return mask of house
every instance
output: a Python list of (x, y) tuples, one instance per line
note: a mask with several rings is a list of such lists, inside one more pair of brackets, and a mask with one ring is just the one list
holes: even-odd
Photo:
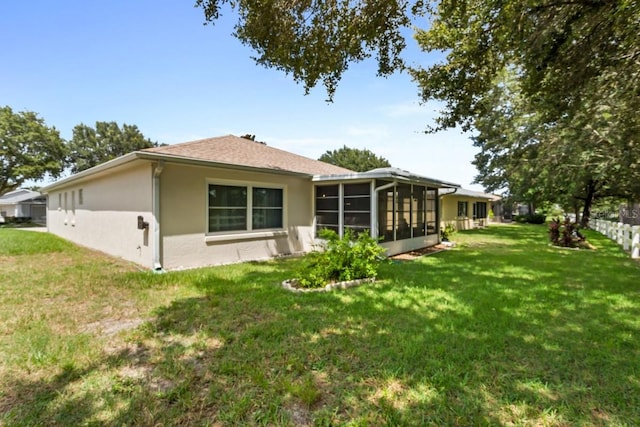
[(626, 203), (619, 206), (619, 221), (625, 224), (634, 225), (640, 225), (640, 203), (630, 201)]
[(495, 205), (499, 206), (500, 197), (492, 194), (474, 191), (461, 188), (446, 190), (441, 193), (442, 203), (441, 228), (451, 224), (458, 230), (464, 230), (486, 226), (489, 222), (492, 215), (489, 213), (494, 212)]
[(312, 251), (318, 230), (328, 228), (341, 232), (346, 227), (359, 231), (369, 230), (374, 237), (380, 236), (384, 247), (392, 254), (438, 243), (438, 191), (442, 188), (456, 188), (457, 185), (419, 176), (398, 169), (388, 168), (359, 173), (231, 135), (135, 151), (61, 180), (43, 189), (49, 196), (47, 224), (49, 231), (77, 243), (126, 259), (155, 270), (188, 268), (263, 259)]
[(17, 189), (0, 196), (0, 222), (4, 222), (14, 218), (30, 218), (33, 222), (46, 223), (46, 197), (39, 192), (26, 189)]

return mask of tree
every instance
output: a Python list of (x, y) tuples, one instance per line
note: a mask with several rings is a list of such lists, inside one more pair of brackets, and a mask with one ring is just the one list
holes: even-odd
[[(545, 201), (557, 203), (575, 212), (582, 205), (582, 221), (585, 226), (590, 218), (591, 206), (598, 200), (610, 197), (626, 197), (630, 194), (639, 194), (638, 189), (640, 148), (633, 142), (633, 135), (621, 134), (619, 128), (611, 127), (611, 122), (618, 122), (614, 115), (629, 115), (620, 104), (613, 108), (613, 94), (605, 101), (585, 98), (582, 105), (572, 113), (554, 123), (546, 123), (522, 94), (514, 77), (505, 79), (494, 87), (483, 100), (487, 114), (474, 120), (474, 126), (478, 133), (472, 139), (481, 150), (474, 162), (480, 172), (475, 181), (482, 184), (490, 191), (507, 188), (509, 195), (516, 199), (535, 205)], [(593, 107), (590, 102), (597, 102), (598, 108)], [(629, 116), (625, 119), (632, 123), (633, 118)]]
[[(623, 193), (630, 197), (640, 198), (640, 158), (636, 155), (640, 142), (640, 42), (640, 2), (620, 0), (442, 0), (438, 2), (381, 0), (362, 0), (339, 2), (332, 0), (271, 0), (267, 3), (257, 0), (196, 0), (210, 23), (218, 18), (222, 7), (228, 5), (240, 12), (234, 35), (258, 53), (256, 62), (289, 73), (308, 90), (322, 82), (331, 100), (342, 75), (351, 64), (375, 55), (378, 62), (378, 74), (386, 75), (398, 70), (407, 70), (417, 83), (423, 100), (440, 100), (444, 105), (431, 132), (458, 126), (465, 130), (484, 127), (475, 143), (486, 148), (477, 162), (482, 182), (491, 177), (507, 182), (510, 192), (525, 194), (533, 198), (557, 197), (549, 192), (573, 185), (572, 197), (583, 197), (586, 212), (595, 187), (606, 193)], [(407, 67), (401, 56), (405, 43), (402, 31), (426, 17), (431, 26), (416, 31), (415, 38), (426, 53), (439, 53), (444, 60), (423, 66)], [(506, 72), (517, 82), (518, 99), (527, 100), (512, 105), (512, 119), (499, 119), (494, 113), (495, 95)], [(493, 121), (511, 131), (508, 138), (488, 130)], [(551, 160), (554, 156), (566, 160), (562, 165)], [(570, 183), (571, 171), (581, 173)], [(499, 167), (497, 175), (492, 170), (493, 165)], [(480, 123), (492, 115), (494, 119)]]
[(145, 137), (135, 125), (123, 124), (122, 128), (115, 122), (96, 122), (95, 129), (82, 123), (73, 128), (73, 137), (69, 144), (69, 162), (72, 172), (76, 173), (115, 158), (134, 151), (158, 146), (158, 144)]
[(420, 14), (424, 9), (420, 0), (410, 9), (405, 2), (388, 0), (355, 1), (317, 0), (304, 1), (274, 0), (266, 2), (259, 0), (196, 0), (196, 6), (204, 9), (206, 22), (213, 22), (220, 17), (222, 8), (228, 5), (237, 10), (240, 18), (235, 27), (235, 36), (258, 53), (255, 59), (258, 64), (292, 74), (295, 81), (303, 84), (307, 92), (321, 82), (325, 87), (331, 100), (342, 75), (352, 62), (358, 62), (375, 54), (378, 64), (378, 75), (388, 75), (403, 66), (400, 55), (406, 44), (401, 31), (411, 25), (411, 13)]
[(377, 168), (387, 167), (391, 166), (387, 159), (375, 155), (374, 153), (367, 149), (362, 150), (344, 146), (337, 150), (327, 150), (318, 160), (345, 168), (358, 172), (362, 172)]
[(27, 180), (40, 180), (48, 174), (52, 177), (58, 177), (63, 172), (66, 155), (66, 146), (55, 127), (48, 127), (43, 120), (36, 113), (28, 111), (14, 113), (10, 106), (0, 107), (0, 196), (19, 187)]

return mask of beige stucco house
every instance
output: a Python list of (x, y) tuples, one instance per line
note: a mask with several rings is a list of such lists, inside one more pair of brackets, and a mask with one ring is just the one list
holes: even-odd
[(155, 270), (187, 268), (262, 259), (312, 251), (318, 229), (330, 228), (339, 232), (346, 227), (359, 231), (369, 230), (391, 254), (435, 244), (438, 240), (438, 191), (442, 188), (454, 188), (458, 185), (419, 176), (397, 169), (388, 168), (359, 173), (234, 136), (229, 135), (133, 152), (59, 181), (42, 190), (49, 195), (47, 224), (49, 231), (79, 244), (100, 250)]
[(441, 228), (451, 223), (458, 230), (466, 230), (485, 226), (489, 223), (492, 204), (499, 200), (501, 197), (491, 194), (459, 188), (455, 189), (449, 189), (441, 191)]

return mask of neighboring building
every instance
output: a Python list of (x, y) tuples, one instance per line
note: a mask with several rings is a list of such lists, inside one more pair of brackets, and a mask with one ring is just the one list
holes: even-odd
[(625, 224), (634, 225), (640, 225), (640, 203), (627, 202), (629, 203), (623, 204), (619, 207), (619, 220)]
[(82, 245), (97, 249), (153, 269), (178, 269), (262, 259), (312, 251), (317, 231), (325, 227), (339, 231), (346, 227), (359, 231), (370, 230), (374, 237), (381, 237), (381, 245), (393, 254), (435, 244), (439, 242), (438, 211), (438, 189), (454, 188), (458, 185), (415, 175), (398, 169), (388, 168), (359, 173), (230, 135), (133, 152), (59, 181), (43, 189), (49, 196), (47, 224), (49, 231)]
[[(461, 188), (447, 190), (441, 194), (442, 202), (441, 227), (451, 224), (455, 226), (457, 230), (466, 230), (486, 226), (489, 222), (491, 215), (495, 206), (500, 206), (499, 202), (501, 198), (495, 195), (481, 192), (473, 191)], [(496, 219), (494, 211), (493, 219), (500, 222), (500, 216)]]
[(46, 224), (46, 197), (39, 192), (26, 189), (17, 189), (0, 196), (0, 222), (5, 222), (12, 218), (30, 218), (33, 222)]

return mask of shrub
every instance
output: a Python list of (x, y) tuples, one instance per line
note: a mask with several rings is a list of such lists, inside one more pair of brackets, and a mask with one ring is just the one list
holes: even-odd
[(441, 240), (444, 241), (449, 241), (449, 240), (457, 231), (456, 227), (453, 224), (449, 223), (442, 229), (441, 230)]
[(325, 229), (319, 233), (320, 237), (326, 241), (321, 246), (321, 251), (314, 251), (304, 256), (302, 265), (296, 273), (295, 280), (300, 287), (310, 288), (321, 287), (329, 283), (366, 278), (375, 278), (385, 250), (366, 232), (360, 233), (356, 237), (351, 229), (346, 228), (342, 239), (334, 231)]
[(546, 214), (537, 213), (535, 214), (530, 214), (526, 215), (526, 222), (532, 224), (544, 224), (546, 220)]
[(557, 218), (552, 220), (549, 224), (549, 238), (552, 244), (563, 247), (575, 247), (579, 246), (579, 243), (585, 240), (584, 236), (579, 231), (579, 225), (576, 223), (572, 223), (568, 217), (562, 222)]
[(515, 222), (523, 224), (527, 222), (526, 219), (526, 215), (515, 215), (513, 218), (513, 219)]
[(529, 214), (525, 215), (518, 215), (514, 216), (514, 221), (518, 223), (542, 224), (544, 224), (546, 220), (546, 216), (543, 214)]

